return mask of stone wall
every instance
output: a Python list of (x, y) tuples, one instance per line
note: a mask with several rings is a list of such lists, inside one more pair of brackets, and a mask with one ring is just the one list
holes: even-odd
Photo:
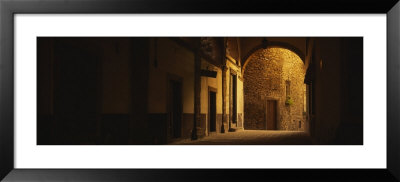
[[(244, 113), (245, 111), (244, 125), (245, 129), (266, 129), (266, 104), (267, 100), (277, 100), (277, 122), (276, 126), (278, 130), (304, 130), (305, 117), (303, 117), (304, 107), (304, 90), (305, 84), (303, 84), (305, 72), (304, 64), (300, 58), (293, 52), (289, 50), (280, 48), (269, 48), (259, 50), (250, 57), (248, 62), (245, 66), (244, 77)], [(291, 97), (293, 101), (293, 104), (289, 106), (285, 104), (287, 96)], [(289, 95), (286, 95), (286, 81), (290, 81), (290, 91)]]

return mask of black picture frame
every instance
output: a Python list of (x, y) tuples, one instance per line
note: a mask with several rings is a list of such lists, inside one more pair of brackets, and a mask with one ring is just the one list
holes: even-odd
[[(7, 181), (130, 181), (203, 181), (236, 180), (247, 181), (265, 179), (272, 181), (365, 181), (400, 181), (400, 175), (400, 123), (399, 101), (400, 85), (400, 59), (400, 42), (399, 31), (400, 3), (396, 0), (381, 1), (339, 0), (306, 0), (302, 1), (286, 0), (273, 1), (269, 0), (262, 1), (252, 0), (221, 0), (217, 1), (207, 0), (194, 0), (190, 1), (180, 0), (149, 0), (143, 1), (135, 0), (131, 1), (123, 0), (83, 0), (79, 1), (73, 0), (68, 1), (62, 0), (0, 0), (0, 124), (0, 179)], [(60, 170), (52, 169), (14, 169), (14, 19), (13, 15), (20, 13), (164, 13), (353, 13), (381, 13), (387, 15), (387, 157), (387, 169), (229, 169), (111, 169), (64, 169)], [(381, 60), (376, 60), (377, 64), (383, 64)]]

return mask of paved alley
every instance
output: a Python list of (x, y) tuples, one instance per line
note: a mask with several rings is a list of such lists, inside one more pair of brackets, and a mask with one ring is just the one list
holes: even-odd
[(307, 133), (300, 131), (282, 131), (260, 130), (243, 130), (245, 131), (230, 132), (214, 134), (193, 141), (188, 139), (170, 143), (172, 145), (312, 145), (311, 137)]

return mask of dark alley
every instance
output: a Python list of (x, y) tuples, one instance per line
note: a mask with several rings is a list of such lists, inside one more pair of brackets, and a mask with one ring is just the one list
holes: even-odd
[(151, 145), (176, 144), (234, 145), (363, 145), (363, 37), (358, 37), (37, 37), (37, 106), (37, 145)]

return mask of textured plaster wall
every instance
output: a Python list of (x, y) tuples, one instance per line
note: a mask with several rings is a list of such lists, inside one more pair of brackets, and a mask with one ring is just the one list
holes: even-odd
[(102, 106), (103, 113), (121, 114), (125, 114), (130, 112), (131, 98), (131, 67), (130, 63), (131, 59), (130, 51), (130, 43), (129, 39), (105, 39), (102, 43), (103, 52), (102, 69), (102, 76), (103, 84), (102, 82), (103, 94), (103, 108)]
[[(304, 90), (305, 86), (303, 82), (304, 81), (305, 69), (302, 60), (293, 52), (289, 50), (280, 48), (269, 48), (267, 49), (262, 49), (256, 52), (250, 57), (248, 62), (245, 66), (244, 77), (244, 122), (245, 129), (266, 129), (266, 114), (265, 110), (267, 100), (277, 100), (277, 129), (282, 130), (304, 130), (305, 118), (303, 115), (304, 107)], [(293, 104), (289, 106), (285, 104), (286, 98), (286, 80), (290, 81), (290, 91), (289, 96), (293, 99)], [(300, 127), (299, 120), (301, 123), (301, 129)]]
[(217, 92), (216, 97), (217, 117), (217, 130), (215, 131), (219, 132), (221, 130), (218, 127), (220, 124), (218, 120), (219, 115), (223, 114), (222, 113), (222, 73), (221, 69), (215, 66), (214, 66), (203, 59), (202, 58), (202, 62), (201, 69), (218, 71), (217, 72), (217, 77), (215, 78), (202, 76), (201, 79), (201, 94), (200, 92), (201, 98), (201, 114), (207, 115), (206, 116), (206, 120), (207, 122), (205, 123), (206, 129), (206, 133), (208, 136), (208, 132), (209, 125), (208, 127), (209, 113), (209, 87), (215, 88)]
[[(194, 56), (192, 52), (184, 48), (167, 38), (158, 38), (152, 40), (150, 46), (150, 54), (149, 75), (148, 110), (149, 113), (166, 113), (167, 105), (167, 92), (168, 84), (167, 79), (169, 74), (171, 74), (182, 78), (182, 85), (183, 89), (182, 93), (183, 105), (183, 113), (194, 113)], [(154, 64), (156, 60), (157, 65)]]
[[(82, 38), (73, 40), (63, 39), (62, 40), (63, 45), (67, 43), (73, 47), (86, 52), (91, 55), (94, 55), (99, 63), (101, 68), (101, 72), (99, 75), (101, 78), (102, 106), (101, 110), (102, 114), (126, 114), (130, 112), (131, 96), (131, 83), (130, 85), (131, 80), (130, 65), (131, 55), (130, 51), (131, 47), (129, 39), (125, 38), (105, 39), (87, 39)], [(54, 47), (53, 49), (55, 38), (47, 38), (40, 41), (44, 43), (39, 51), (41, 64), (38, 65), (44, 68), (40, 68), (41, 74), (46, 75), (44, 78), (49, 80), (45, 82), (40, 82), (41, 86), (39, 89), (39, 94), (43, 95), (39, 107), (40, 114), (53, 114), (49, 103), (52, 98), (51, 93), (50, 78), (52, 77), (50, 68), (54, 61)], [(41, 109), (47, 107), (46, 110)]]

